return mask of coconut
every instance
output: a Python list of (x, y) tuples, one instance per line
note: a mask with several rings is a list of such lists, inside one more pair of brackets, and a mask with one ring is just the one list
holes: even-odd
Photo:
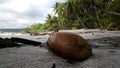
[(56, 32), (52, 34), (51, 34), (49, 38), (48, 37), (47, 45), (49, 49), (50, 50), (57, 55), (61, 56), (61, 57), (71, 60), (84, 60), (90, 56), (92, 55), (92, 49), (90, 44), (83, 38), (79, 35), (73, 33), (65, 32)]

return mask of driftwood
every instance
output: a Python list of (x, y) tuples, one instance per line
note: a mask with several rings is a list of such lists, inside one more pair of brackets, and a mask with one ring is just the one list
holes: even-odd
[(41, 45), (41, 42), (39, 42), (31, 40), (21, 38), (13, 37), (11, 39), (12, 42), (21, 43), (29, 45), (33, 45), (36, 46)]
[(30, 34), (28, 35), (34, 36), (45, 35), (50, 35), (52, 33), (43, 33), (31, 32), (26, 32)]
[(36, 32), (26, 32), (28, 33), (32, 36), (36, 36), (40, 34)]
[(26, 30), (26, 33), (28, 33), (32, 36), (36, 36), (40, 33), (37, 32), (34, 32)]
[(40, 33), (42, 34), (37, 34), (40, 35), (51, 35), (51, 33)]
[[(19, 47), (23, 45), (24, 44), (30, 45), (37, 46), (41, 45), (41, 42), (34, 41), (21, 38), (14, 37), (10, 38), (5, 38), (5, 39), (0, 37), (0, 48), (13, 47)], [(20, 43), (20, 44), (19, 45), (19, 43)]]
[(15, 47), (20, 46), (20, 45), (11, 41), (11, 40), (7, 38), (3, 39), (5, 38), (0, 38), (0, 48), (13, 47)]

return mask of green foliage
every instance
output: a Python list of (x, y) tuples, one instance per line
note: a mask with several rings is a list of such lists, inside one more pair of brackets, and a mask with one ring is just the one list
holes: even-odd
[(107, 25), (106, 30), (113, 26), (114, 24), (115, 23), (111, 23)]
[(31, 26), (24, 29), (23, 30), (22, 32), (38, 32), (36, 33), (43, 32), (47, 32), (49, 30), (45, 29), (44, 25), (45, 26), (44, 24), (36, 23), (32, 24)]
[(89, 28), (99, 28), (104, 29), (115, 28), (119, 26), (120, 26), (120, 0), (67, 0), (66, 2), (61, 3), (57, 2), (54, 6), (54, 9), (55, 15), (51, 16), (53, 15), (48, 14), (47, 20), (46, 20), (45, 24), (34, 24), (30, 26), (28, 30), (36, 32), (44, 31), (45, 30), (46, 32), (46, 29), (50, 31), (50, 30), (61, 29), (72, 29)]

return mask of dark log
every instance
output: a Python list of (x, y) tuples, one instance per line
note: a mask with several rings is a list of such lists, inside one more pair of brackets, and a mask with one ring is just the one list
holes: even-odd
[(31, 40), (21, 38), (13, 37), (11, 39), (12, 42), (21, 43), (29, 45), (33, 45), (36, 46), (41, 45), (41, 42), (39, 42)]
[(13, 42), (9, 39), (7, 38), (3, 39), (5, 38), (0, 38), (0, 48), (13, 47), (19, 47), (20, 45)]

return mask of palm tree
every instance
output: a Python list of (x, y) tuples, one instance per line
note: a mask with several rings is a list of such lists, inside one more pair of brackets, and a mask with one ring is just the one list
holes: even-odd
[[(68, 0), (67, 2), (61, 3), (56, 3), (54, 7), (55, 11), (55, 15), (56, 13), (57, 15), (54, 20), (52, 16), (52, 19), (47, 18), (49, 19), (45, 22), (49, 22), (49, 26), (51, 22), (52, 26), (51, 24), (52, 27), (55, 25), (56, 21), (59, 26), (59, 28), (63, 28), (62, 29), (66, 26), (68, 27), (66, 28), (72, 27), (73, 24), (74, 26), (77, 25), (77, 26), (79, 25), (85, 28), (98, 28), (96, 27), (102, 28), (106, 27), (107, 24), (109, 27), (109, 24), (114, 23), (120, 24), (119, 23), (118, 19), (119, 21), (120, 11), (119, 12), (120, 7), (119, 9), (120, 3), (119, 5), (120, 0), (114, 0), (116, 1), (108, 0)], [(80, 22), (79, 23), (79, 24), (76, 23)]]
[(68, 18), (64, 15), (64, 11), (65, 3), (56, 3), (54, 8), (55, 10), (55, 14), (57, 14), (58, 15), (57, 20), (59, 27), (59, 28), (64, 29), (68, 26), (65, 25), (68, 23)]
[(46, 28), (50, 29), (50, 31), (54, 23), (53, 24), (53, 20), (52, 17), (49, 13), (45, 24)]
[(55, 30), (57, 26), (58, 29), (59, 27), (58, 26), (57, 17), (55, 16), (51, 16), (49, 13), (45, 24), (46, 28), (48, 28), (50, 30)]
[[(68, 0), (66, 3), (65, 11), (65, 15), (68, 16), (72, 16), (76, 18), (78, 19), (81, 24), (84, 28), (88, 28), (84, 25), (84, 23), (81, 18), (80, 16), (82, 12), (83, 11), (79, 9), (81, 9), (80, 0)], [(75, 17), (75, 16), (76, 16), (77, 17)]]

